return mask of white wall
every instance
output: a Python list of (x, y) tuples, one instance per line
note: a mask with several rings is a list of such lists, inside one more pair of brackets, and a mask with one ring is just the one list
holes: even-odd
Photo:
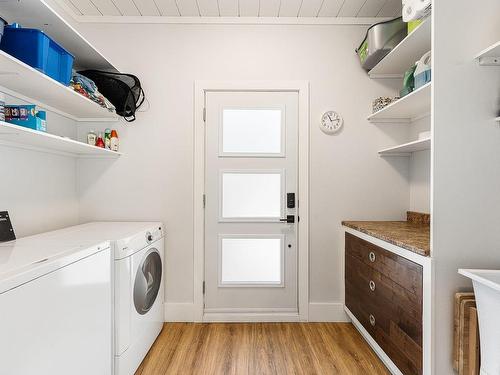
[(409, 209), (417, 212), (430, 213), (430, 177), (431, 155), (430, 150), (426, 150), (413, 153), (410, 158), (410, 169), (409, 173), (410, 197)]
[[(431, 150), (427, 150), (413, 153), (410, 159), (410, 204), (409, 206), (410, 210), (419, 212), (430, 213), (430, 197), (431, 175)], [(410, 136), (409, 141), (417, 140), (419, 137), (419, 133), (429, 131), (431, 127), (431, 118), (430, 115), (413, 122), (410, 127)]]
[[(193, 200), (193, 85), (195, 80), (310, 80), (311, 129), (311, 208), (310, 299), (314, 302), (340, 302), (342, 297), (342, 266), (343, 240), (340, 222), (344, 219), (401, 219), (409, 205), (408, 160), (403, 158), (384, 159), (377, 157), (377, 150), (407, 140), (408, 129), (399, 125), (373, 125), (366, 121), (374, 97), (395, 92), (394, 82), (384, 83), (370, 80), (360, 68), (354, 50), (364, 35), (366, 27), (354, 26), (137, 25), (82, 24), (79, 29), (123, 70), (139, 76), (151, 105), (149, 112), (139, 114), (139, 121), (119, 128), (124, 156), (112, 164), (92, 160), (79, 162), (79, 185), (81, 221), (98, 219), (149, 220), (158, 219), (165, 222), (167, 230), (167, 277), (166, 297), (169, 302), (191, 302), (193, 297)], [(338, 136), (325, 136), (318, 128), (319, 117), (327, 108), (339, 111), (345, 117), (345, 128)], [(86, 130), (82, 126), (82, 137)]]
[[(76, 183), (76, 162), (74, 158), (1, 145), (0, 150), (0, 210), (8, 210), (17, 237), (25, 236), (59, 228), (78, 223), (78, 201)], [(76, 138), (76, 127), (73, 121), (52, 113), (47, 113), (47, 130), (51, 133)], [(6, 104), (22, 104), (22, 102), (10, 96), (6, 96)], [(11, 141), (15, 141), (14, 134)]]
[(484, 0), (478, 3), (462, 0), (440, 0), (433, 3), (434, 11), (434, 112), (433, 188), (432, 251), (434, 259), (435, 283), (434, 312), (435, 374), (444, 375), (452, 374), (453, 295), (456, 291), (472, 288), (469, 280), (457, 274), (457, 268), (500, 268), (500, 126), (492, 120), (499, 111), (500, 67), (480, 67), (473, 58), (478, 52), (500, 39), (500, 2), (496, 0)]

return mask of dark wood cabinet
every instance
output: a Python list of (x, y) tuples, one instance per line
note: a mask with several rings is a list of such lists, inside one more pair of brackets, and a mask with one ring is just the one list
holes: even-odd
[(422, 283), (423, 271), (422, 266), (346, 232), (345, 245), (345, 302), (347, 307), (384, 351), (405, 375), (422, 374), (422, 302), (423, 288)]

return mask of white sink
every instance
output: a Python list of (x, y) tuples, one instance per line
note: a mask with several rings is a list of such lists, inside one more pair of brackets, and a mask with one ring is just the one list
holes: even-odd
[(475, 294), (479, 323), (481, 358), (481, 364), (480, 375), (496, 375), (500, 374), (500, 270), (488, 270), (458, 269), (459, 274), (467, 277), (472, 280)]

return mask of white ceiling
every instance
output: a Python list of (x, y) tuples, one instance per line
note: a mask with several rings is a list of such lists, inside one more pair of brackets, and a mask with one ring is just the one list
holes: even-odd
[(178, 17), (337, 17), (341, 18), (348, 17), (394, 17), (401, 14), (401, 0), (59, 0), (79, 18), (105, 16), (155, 16)]

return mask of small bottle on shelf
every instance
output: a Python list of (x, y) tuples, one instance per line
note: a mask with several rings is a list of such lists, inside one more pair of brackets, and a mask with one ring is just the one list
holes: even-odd
[(118, 152), (119, 148), (119, 142), (118, 135), (116, 130), (112, 130), (111, 132), (110, 145), (110, 149), (113, 151)]
[(111, 137), (111, 130), (110, 128), (106, 128), (105, 130), (104, 137), (105, 148), (108, 149), (110, 149)]
[(105, 146), (103, 138), (102, 132), (99, 132), (99, 134), (97, 138), (95, 146), (102, 148), (105, 148)]
[(87, 135), (87, 144), (94, 146), (96, 145), (97, 137), (96, 132), (95, 134), (94, 130), (90, 130), (88, 134)]

